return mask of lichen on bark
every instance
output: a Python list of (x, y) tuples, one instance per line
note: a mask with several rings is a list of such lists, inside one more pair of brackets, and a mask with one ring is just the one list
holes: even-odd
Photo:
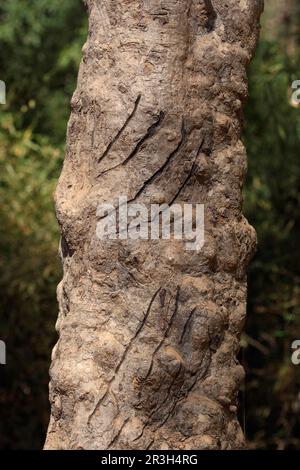
[[(237, 394), (245, 373), (237, 360), (239, 341), (246, 314), (246, 268), (256, 245), (255, 232), (242, 215), (242, 187), (246, 169), (246, 154), (241, 139), (242, 110), (247, 94), (246, 70), (257, 40), (262, 0), (86, 0), (89, 16), (89, 34), (84, 47), (77, 88), (72, 99), (65, 160), (56, 193), (56, 210), (62, 234), (63, 279), (58, 287), (59, 315), (57, 325), (59, 340), (53, 351), (50, 388), (51, 416), (45, 449), (236, 449), (244, 446), (244, 437), (237, 418)], [(201, 251), (187, 251), (181, 240), (99, 240), (96, 235), (96, 211), (98, 204), (116, 201), (119, 195), (126, 195), (129, 200), (146, 204), (159, 203), (201, 203), (205, 205), (205, 244)]]

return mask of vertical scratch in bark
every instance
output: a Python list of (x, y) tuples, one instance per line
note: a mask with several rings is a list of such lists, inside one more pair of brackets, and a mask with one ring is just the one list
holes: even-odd
[(136, 100), (135, 103), (134, 108), (132, 112), (126, 120), (122, 127), (120, 129), (115, 136), (111, 141), (106, 148), (106, 149), (102, 155), (98, 158), (98, 163), (100, 163), (107, 155), (113, 146), (118, 140), (134, 116), (136, 112), (141, 99), (141, 95), (139, 95)]
[(162, 110), (157, 119), (148, 129), (146, 133), (138, 142), (135, 147), (125, 160), (122, 163), (122, 165), (126, 165), (139, 151), (143, 144), (149, 139), (154, 136), (155, 133), (163, 121), (165, 114)]
[(108, 443), (107, 449), (109, 449), (116, 443), (120, 436), (127, 423), (129, 420), (129, 418), (126, 418), (123, 423), (121, 427), (118, 432), (117, 432), (115, 436), (109, 444)]
[(109, 382), (107, 389), (103, 396), (98, 400), (92, 412), (88, 418), (88, 424), (90, 424), (92, 418), (96, 412), (99, 407), (107, 396), (110, 391), (111, 386), (115, 379), (119, 371), (122, 364), (123, 364), (126, 357), (132, 346), (145, 324), (148, 318), (151, 311), (151, 308), (157, 296), (161, 289), (160, 287), (153, 295), (148, 306), (146, 313), (137, 330), (135, 334), (125, 349), (123, 354), (116, 368), (113, 376)]
[(177, 286), (177, 289), (175, 301), (175, 307), (169, 322), (166, 330), (163, 337), (156, 348), (155, 349), (152, 355), (150, 366), (146, 375), (143, 379), (145, 382), (150, 375), (151, 374), (154, 362), (154, 359), (157, 353), (161, 347), (165, 340), (168, 335), (174, 320), (174, 319), (178, 312), (178, 302), (180, 290), (180, 286)]

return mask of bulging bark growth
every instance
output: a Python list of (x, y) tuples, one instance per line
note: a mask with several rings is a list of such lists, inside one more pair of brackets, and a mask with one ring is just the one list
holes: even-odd
[[(56, 194), (57, 217), (61, 228), (64, 277), (58, 288), (59, 314), (57, 325), (59, 340), (53, 352), (50, 390), (51, 416), (45, 448), (50, 449), (236, 449), (243, 446), (244, 438), (237, 419), (237, 395), (244, 373), (236, 358), (246, 310), (246, 267), (256, 245), (255, 233), (243, 216), (241, 191), (246, 169), (245, 150), (240, 140), (243, 103), (247, 95), (246, 67), (250, 60), (257, 40), (262, 2), (258, 0), (87, 0), (89, 15), (89, 35), (84, 47), (77, 88), (72, 99), (72, 112), (68, 127), (67, 152)], [(205, 205), (205, 244), (199, 252), (186, 250), (184, 240), (99, 240), (96, 235), (98, 203), (115, 203), (120, 195), (126, 195), (129, 201), (145, 203), (201, 203)]]

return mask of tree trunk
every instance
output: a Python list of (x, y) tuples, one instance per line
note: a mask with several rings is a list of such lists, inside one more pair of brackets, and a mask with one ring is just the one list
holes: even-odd
[[(63, 280), (57, 289), (60, 309), (57, 325), (59, 340), (53, 352), (50, 391), (52, 410), (45, 449), (237, 449), (243, 446), (244, 438), (237, 419), (237, 395), (244, 373), (236, 358), (246, 310), (246, 281), (245, 270), (256, 244), (255, 232), (241, 214), (241, 191), (246, 168), (245, 150), (240, 140), (243, 105), (247, 95), (246, 69), (257, 40), (262, 2), (258, 0), (146, 0), (87, 0), (89, 15), (89, 36), (84, 48), (77, 89), (72, 99), (72, 112), (68, 127), (67, 152), (56, 194), (57, 215), (62, 233)], [(120, 195), (148, 205), (155, 203), (201, 203), (205, 205), (205, 243), (201, 251), (187, 251), (183, 240), (99, 240), (96, 234), (98, 203), (115, 203)]]

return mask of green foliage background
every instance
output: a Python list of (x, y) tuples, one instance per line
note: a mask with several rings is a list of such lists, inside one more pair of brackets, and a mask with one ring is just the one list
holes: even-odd
[[(55, 290), (61, 276), (61, 268), (57, 253), (59, 236), (54, 214), (52, 195), (62, 164), (70, 97), (75, 87), (81, 49), (86, 37), (86, 14), (80, 0), (11, 0), (0, 6), (0, 78), (7, 83), (8, 103), (0, 108), (0, 336), (7, 343), (7, 365), (0, 368), (0, 449), (29, 449), (42, 447), (49, 415), (48, 396), (48, 372), (51, 349), (56, 340), (54, 328), (57, 312)], [(247, 379), (241, 394), (241, 418), (250, 446), (254, 448), (300, 448), (300, 384), (299, 369), (291, 364), (291, 341), (300, 338), (299, 240), (300, 236), (300, 170), (299, 159), (300, 127), (300, 109), (290, 106), (291, 82), (300, 78), (299, 60), (300, 54), (299, 37), (293, 37), (294, 49), (288, 53), (280, 35), (270, 38), (263, 34), (250, 73), (250, 98), (247, 107), (244, 138), (249, 158), (249, 170), (245, 194), (245, 213), (258, 232), (259, 249), (249, 272), (249, 307), (247, 330), (243, 338), (241, 360), (247, 370)]]

